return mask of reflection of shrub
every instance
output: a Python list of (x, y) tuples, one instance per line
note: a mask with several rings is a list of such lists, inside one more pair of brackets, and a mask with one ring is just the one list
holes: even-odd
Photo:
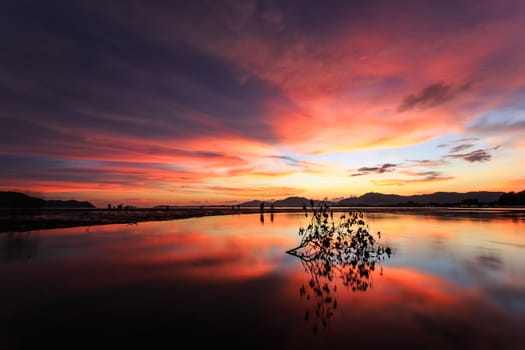
[[(319, 321), (325, 329), (337, 306), (335, 295), (338, 281), (353, 291), (366, 291), (371, 285), (372, 274), (377, 265), (392, 254), (391, 249), (379, 244), (380, 236), (379, 231), (376, 239), (369, 231), (369, 227), (361, 212), (353, 212), (345, 213), (334, 220), (334, 213), (325, 205), (321, 204), (318, 208), (312, 207), (312, 217), (307, 227), (299, 229), (300, 243), (297, 247), (287, 251), (287, 253), (300, 258), (305, 270), (310, 273), (311, 278), (307, 286), (302, 285), (299, 291), (301, 296), (309, 300), (313, 299), (316, 305), (314, 317), (314, 331), (316, 333)], [(310, 319), (310, 313), (308, 310), (305, 315), (306, 320)]]

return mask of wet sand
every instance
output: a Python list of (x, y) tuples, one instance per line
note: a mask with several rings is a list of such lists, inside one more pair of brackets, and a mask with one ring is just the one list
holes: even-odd
[(112, 210), (102, 209), (4, 209), (0, 211), (0, 233), (5, 232), (14, 232), (83, 226), (90, 226), (112, 224), (136, 224), (140, 222), (172, 220), (179, 219), (215, 215), (223, 215), (255, 212), (259, 212), (259, 208), (243, 208), (240, 210), (234, 210), (230, 207), (186, 207), (182, 208), (156, 209), (157, 208)]
[[(171, 220), (216, 215), (234, 215), (254, 213), (260, 213), (260, 207), (234, 207), (180, 207), (113, 210), (101, 209), (0, 209), (0, 233), (7, 232), (17, 232), (83, 226), (90, 226), (112, 224), (137, 224), (141, 222)], [(525, 220), (525, 208), (468, 208), (434, 207), (339, 207), (330, 209), (338, 212), (349, 211), (357, 211), (375, 213), (401, 213), (419, 215), (428, 215), (454, 218), (467, 217), (479, 219), (510, 218), (521, 220)], [(273, 213), (294, 212), (303, 212), (302, 207), (275, 207)], [(265, 208), (264, 215), (270, 215), (270, 208)]]

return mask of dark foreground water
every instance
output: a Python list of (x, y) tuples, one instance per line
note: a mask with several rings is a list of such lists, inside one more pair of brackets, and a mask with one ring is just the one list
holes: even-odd
[(210, 217), (160, 222), (65, 229), (0, 235), (0, 349), (77, 348), (123, 348), (140, 345), (146, 348), (200, 348), (204, 346), (252, 349), (376, 348), (497, 349), (520, 349), (525, 343), (525, 221), (520, 218), (489, 218), (372, 213), (364, 215), (372, 232), (381, 231), (381, 243), (392, 248), (393, 254), (367, 275), (344, 281), (341, 277), (351, 266), (329, 266), (329, 260), (321, 268), (331, 270), (330, 276), (320, 274), (320, 268), (284, 252), (299, 243), (298, 229), (309, 223), (302, 213), (265, 215), (263, 222), (258, 214)]

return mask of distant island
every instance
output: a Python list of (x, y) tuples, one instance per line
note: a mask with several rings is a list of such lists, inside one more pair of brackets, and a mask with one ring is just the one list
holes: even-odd
[[(513, 192), (506, 193), (504, 192), (495, 192), (483, 191), (459, 193), (460, 192), (436, 192), (431, 194), (411, 195), (383, 194), (382, 193), (370, 192), (357, 197), (351, 197), (336, 201), (329, 201), (313, 200), (314, 206), (318, 206), (321, 201), (327, 205), (340, 207), (379, 206), (500, 206), (525, 205), (525, 190), (517, 193)], [(264, 201), (256, 200), (245, 202), (240, 204), (241, 207), (259, 207), (263, 202), (266, 207), (273, 205), (275, 207), (302, 207), (303, 205), (310, 206), (311, 199), (304, 197), (293, 196), (280, 200), (272, 201)]]
[(16, 192), (0, 192), (0, 208), (52, 208), (61, 209), (76, 208), (80, 209), (95, 208), (93, 204), (87, 201), (67, 200), (45, 200), (40, 198), (32, 197), (22, 193)]

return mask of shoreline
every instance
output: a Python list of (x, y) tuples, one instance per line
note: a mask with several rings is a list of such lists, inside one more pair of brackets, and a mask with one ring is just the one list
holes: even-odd
[[(164, 221), (210, 216), (240, 214), (261, 214), (259, 207), (171, 207), (167, 208), (155, 208), (112, 210), (95, 208), (91, 209), (0, 209), (0, 233), (31, 231), (64, 228), (118, 224), (137, 224), (141, 222)], [(525, 220), (525, 208), (503, 207), (482, 207), (478, 208), (460, 207), (332, 207), (333, 212), (341, 212), (356, 211), (367, 213), (426, 215), (453, 218), (468, 217), (478, 219), (510, 218), (520, 220)], [(275, 207), (273, 213), (305, 212), (302, 207)], [(266, 209), (262, 212), (269, 215), (272, 213), (272, 209)], [(311, 213), (312, 208), (306, 210)]]
[(142, 222), (175, 220), (198, 217), (244, 213), (256, 213), (260, 210), (253, 208), (234, 212), (231, 208), (210, 208), (194, 207), (196, 208), (144, 209), (124, 209), (122, 210), (94, 209), (20, 209), (14, 210), (10, 209), (0, 210), (0, 233), (30, 231), (87, 226), (93, 226), (117, 224), (136, 224)]

